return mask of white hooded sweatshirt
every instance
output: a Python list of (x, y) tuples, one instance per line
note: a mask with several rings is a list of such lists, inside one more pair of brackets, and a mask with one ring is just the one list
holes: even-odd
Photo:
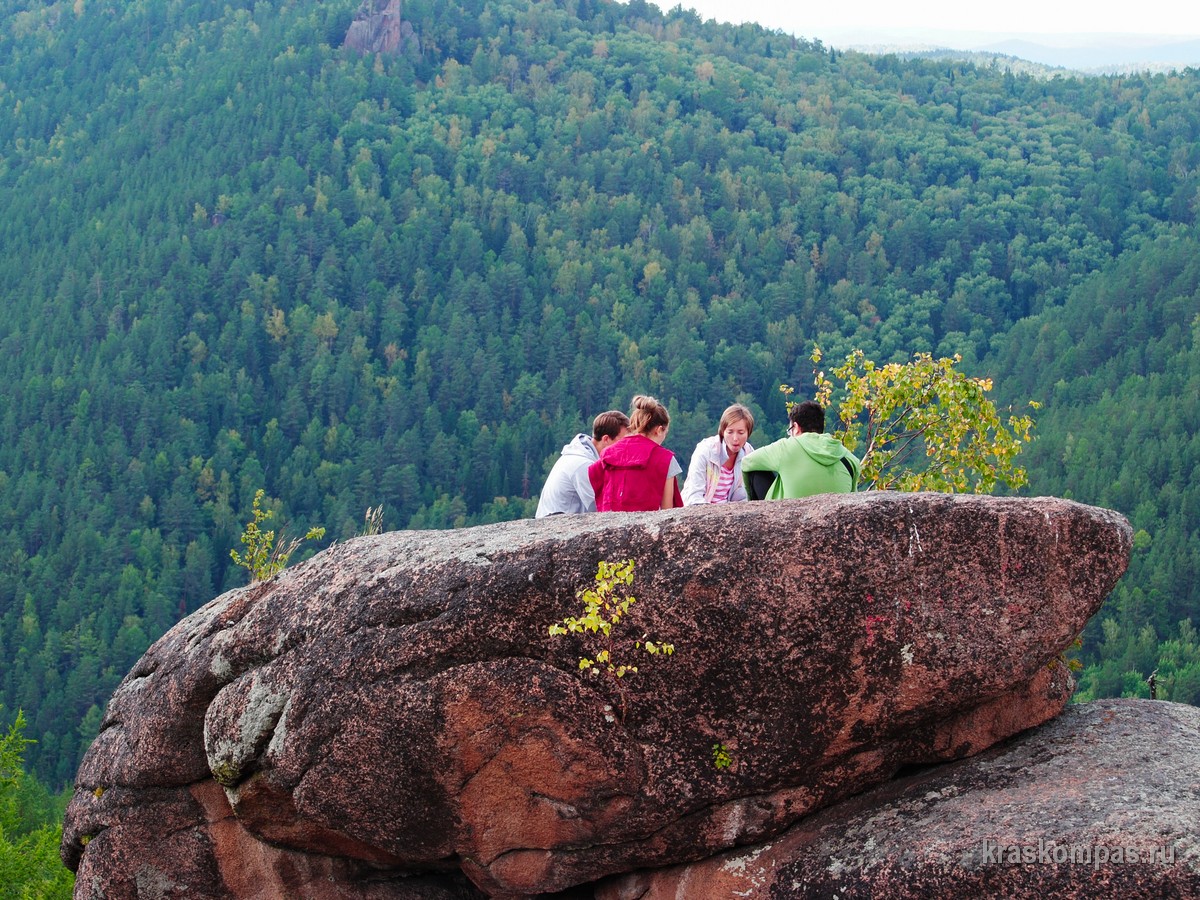
[(581, 433), (563, 447), (562, 454), (551, 469), (541, 494), (535, 517), (540, 518), (557, 513), (573, 513), (594, 512), (596, 508), (594, 493), (588, 477), (588, 467), (599, 459), (590, 435)]

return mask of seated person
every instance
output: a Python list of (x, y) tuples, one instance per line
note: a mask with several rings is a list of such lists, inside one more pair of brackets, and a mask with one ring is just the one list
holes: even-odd
[(684, 506), (747, 500), (747, 495), (742, 478), (741, 461), (753, 448), (747, 441), (754, 428), (754, 418), (749, 409), (739, 403), (728, 407), (721, 416), (717, 435), (703, 439), (697, 445), (692, 455), (682, 494)]
[[(754, 499), (794, 499), (825, 493), (847, 493), (856, 491), (860, 469), (860, 461), (832, 436), (825, 434), (825, 410), (812, 400), (793, 405), (789, 413), (789, 436), (752, 452), (742, 461), (742, 470), (748, 493)], [(773, 480), (764, 498), (755, 482), (759, 476), (753, 473), (770, 473)]]
[(630, 426), (631, 434), (615, 443), (602, 452), (599, 460), (589, 467), (588, 473), (595, 496), (597, 511), (646, 511), (671, 508), (683, 505), (675, 478), (682, 470), (673, 453), (661, 446), (668, 432), (669, 416), (664, 406), (653, 397), (638, 395), (633, 398)]
[(563, 447), (562, 454), (551, 469), (541, 494), (535, 516), (539, 518), (560, 513), (570, 514), (596, 511), (595, 497), (588, 477), (588, 466), (597, 460), (605, 449), (628, 433), (629, 419), (622, 411), (612, 410), (600, 414), (594, 419), (592, 436), (581, 433)]

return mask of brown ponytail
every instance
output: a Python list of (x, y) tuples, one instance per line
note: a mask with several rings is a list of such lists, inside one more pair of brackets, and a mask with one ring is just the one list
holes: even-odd
[(645, 395), (636, 395), (632, 401), (632, 411), (630, 417), (630, 427), (633, 432), (647, 436), (652, 431), (661, 426), (669, 426), (670, 418), (666, 408), (653, 397)]

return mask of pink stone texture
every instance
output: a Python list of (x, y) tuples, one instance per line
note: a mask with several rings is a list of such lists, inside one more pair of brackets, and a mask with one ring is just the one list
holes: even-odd
[(970, 759), (942, 765), (898, 779), (807, 818), (771, 841), (722, 853), (699, 862), (614, 878), (595, 891), (596, 900), (665, 900), (739, 897), (752, 900), (836, 897), (846, 900), (920, 900), (957, 897), (1014, 898), (1018, 900), (1162, 900), (1200, 897), (1200, 708), (1145, 700), (1111, 700), (1068, 707), (1060, 718)]
[[(270, 580), (224, 594), (176, 626), (147, 652), (113, 696), (100, 733), (82, 763), (64, 831), (63, 859), (80, 873), (77, 896), (144, 897), (137, 885), (169, 881), (190, 897), (261, 897), (245, 885), (277, 882), (284, 896), (310, 896), (293, 885), (337, 885), (338, 897), (477, 896), (517, 897), (559, 891), (639, 869), (689, 862), (781, 834), (805, 816), (892, 778), (902, 768), (967, 757), (1060, 713), (1073, 688), (1059, 657), (1122, 575), (1132, 546), (1129, 524), (1115, 513), (1057, 499), (866, 493), (649, 513), (562, 516), (445, 532), (400, 532), (347, 541)], [(634, 606), (616, 628), (622, 660), (639, 668), (620, 682), (580, 670), (578, 660), (598, 648), (583, 635), (550, 636), (547, 626), (582, 611), (577, 592), (593, 583), (599, 561), (635, 560)], [(672, 657), (647, 656), (626, 644), (645, 635), (676, 644)], [(717, 744), (731, 764), (716, 766)]]

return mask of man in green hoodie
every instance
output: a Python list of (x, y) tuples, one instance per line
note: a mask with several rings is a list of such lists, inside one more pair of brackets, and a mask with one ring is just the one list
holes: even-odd
[[(789, 436), (754, 451), (745, 457), (742, 466), (743, 476), (750, 497), (769, 500), (801, 498), (823, 493), (848, 493), (856, 490), (860, 471), (860, 461), (833, 437), (825, 433), (825, 410), (812, 400), (793, 405), (789, 413)], [(754, 489), (754, 481), (761, 477), (752, 473), (769, 473), (775, 477), (765, 497)]]

